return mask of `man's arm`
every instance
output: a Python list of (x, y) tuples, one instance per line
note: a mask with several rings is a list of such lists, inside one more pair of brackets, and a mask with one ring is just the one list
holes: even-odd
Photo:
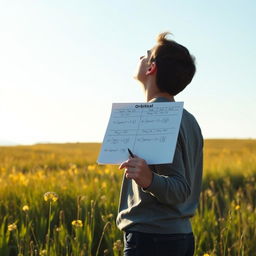
[(191, 192), (190, 185), (190, 177), (188, 173), (185, 176), (185, 169), (182, 152), (181, 143), (178, 139), (173, 162), (172, 164), (164, 164), (153, 166), (154, 173), (147, 164), (145, 160), (138, 157), (132, 158), (121, 164), (119, 168), (121, 169), (125, 168), (125, 172), (126, 178), (133, 179), (142, 189), (145, 193), (149, 193), (156, 198), (160, 202), (166, 204), (172, 205), (182, 203), (188, 198)]

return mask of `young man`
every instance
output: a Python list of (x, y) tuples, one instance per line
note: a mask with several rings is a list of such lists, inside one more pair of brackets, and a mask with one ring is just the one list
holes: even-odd
[[(124, 231), (124, 256), (192, 256), (194, 252), (194, 239), (190, 219), (194, 214), (197, 207), (201, 188), (202, 174), (203, 142), (200, 128), (196, 120), (189, 112), (184, 109), (173, 162), (173, 164), (149, 165), (138, 156), (129, 159), (118, 167), (125, 170), (121, 193), (117, 224), (118, 228)], [(166, 39), (167, 33), (162, 33), (158, 37), (156, 46), (147, 52), (147, 56), (141, 56), (135, 77), (144, 87), (147, 102), (163, 102), (174, 101), (174, 97), (190, 83), (195, 73), (194, 59), (185, 47), (171, 40)]]

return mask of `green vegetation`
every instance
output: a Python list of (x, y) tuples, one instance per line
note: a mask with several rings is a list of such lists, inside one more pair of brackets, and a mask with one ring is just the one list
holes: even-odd
[[(122, 176), (122, 172), (115, 166), (100, 166), (95, 163), (101, 144), (85, 143), (77, 143), (75, 144), (41, 144), (30, 146), (0, 147), (0, 254), (5, 256), (14, 255), (35, 256), (39, 255), (64, 256), (86, 255), (90, 256), (115, 255), (122, 255), (122, 234), (116, 227), (115, 222)], [(204, 174), (203, 189), (198, 210), (196, 214), (192, 219), (196, 241), (196, 255), (226, 256), (231, 255), (253, 255), (256, 251), (256, 183), (256, 140), (205, 140)]]

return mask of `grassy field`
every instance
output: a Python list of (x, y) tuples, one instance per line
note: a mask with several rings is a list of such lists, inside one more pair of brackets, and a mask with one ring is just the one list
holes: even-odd
[[(19, 255), (35, 256), (40, 255), (64, 256), (86, 255), (90, 256), (113, 255), (122, 255), (122, 233), (115, 227), (115, 219), (117, 211), (122, 172), (115, 166), (99, 166), (95, 163), (101, 144), (79, 143), (75, 144), (41, 144), (30, 146), (0, 147), (0, 256)], [(256, 140), (206, 140), (204, 155), (204, 177), (200, 203), (197, 213), (192, 219), (196, 241), (196, 255), (203, 256), (256, 255), (256, 183)]]

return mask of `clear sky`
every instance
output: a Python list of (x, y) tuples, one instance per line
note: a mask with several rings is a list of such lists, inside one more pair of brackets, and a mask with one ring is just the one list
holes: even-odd
[(159, 0), (110, 0), (106, 1), (94, 0), (36, 0), (0, 0), (0, 141), (12, 141), (17, 143), (28, 144), (39, 142), (98, 142), (102, 141), (110, 113), (112, 102), (145, 102), (142, 87), (132, 78), (139, 57), (155, 44), (155, 38), (158, 33), (168, 30), (172, 32), (172, 38), (187, 47), (197, 60), (197, 72), (193, 81), (185, 90), (176, 97), (176, 101), (184, 101), (185, 108), (194, 114), (200, 124), (205, 138), (256, 138), (256, 32), (256, 1), (222, 1), (189, 0), (185, 1)]

